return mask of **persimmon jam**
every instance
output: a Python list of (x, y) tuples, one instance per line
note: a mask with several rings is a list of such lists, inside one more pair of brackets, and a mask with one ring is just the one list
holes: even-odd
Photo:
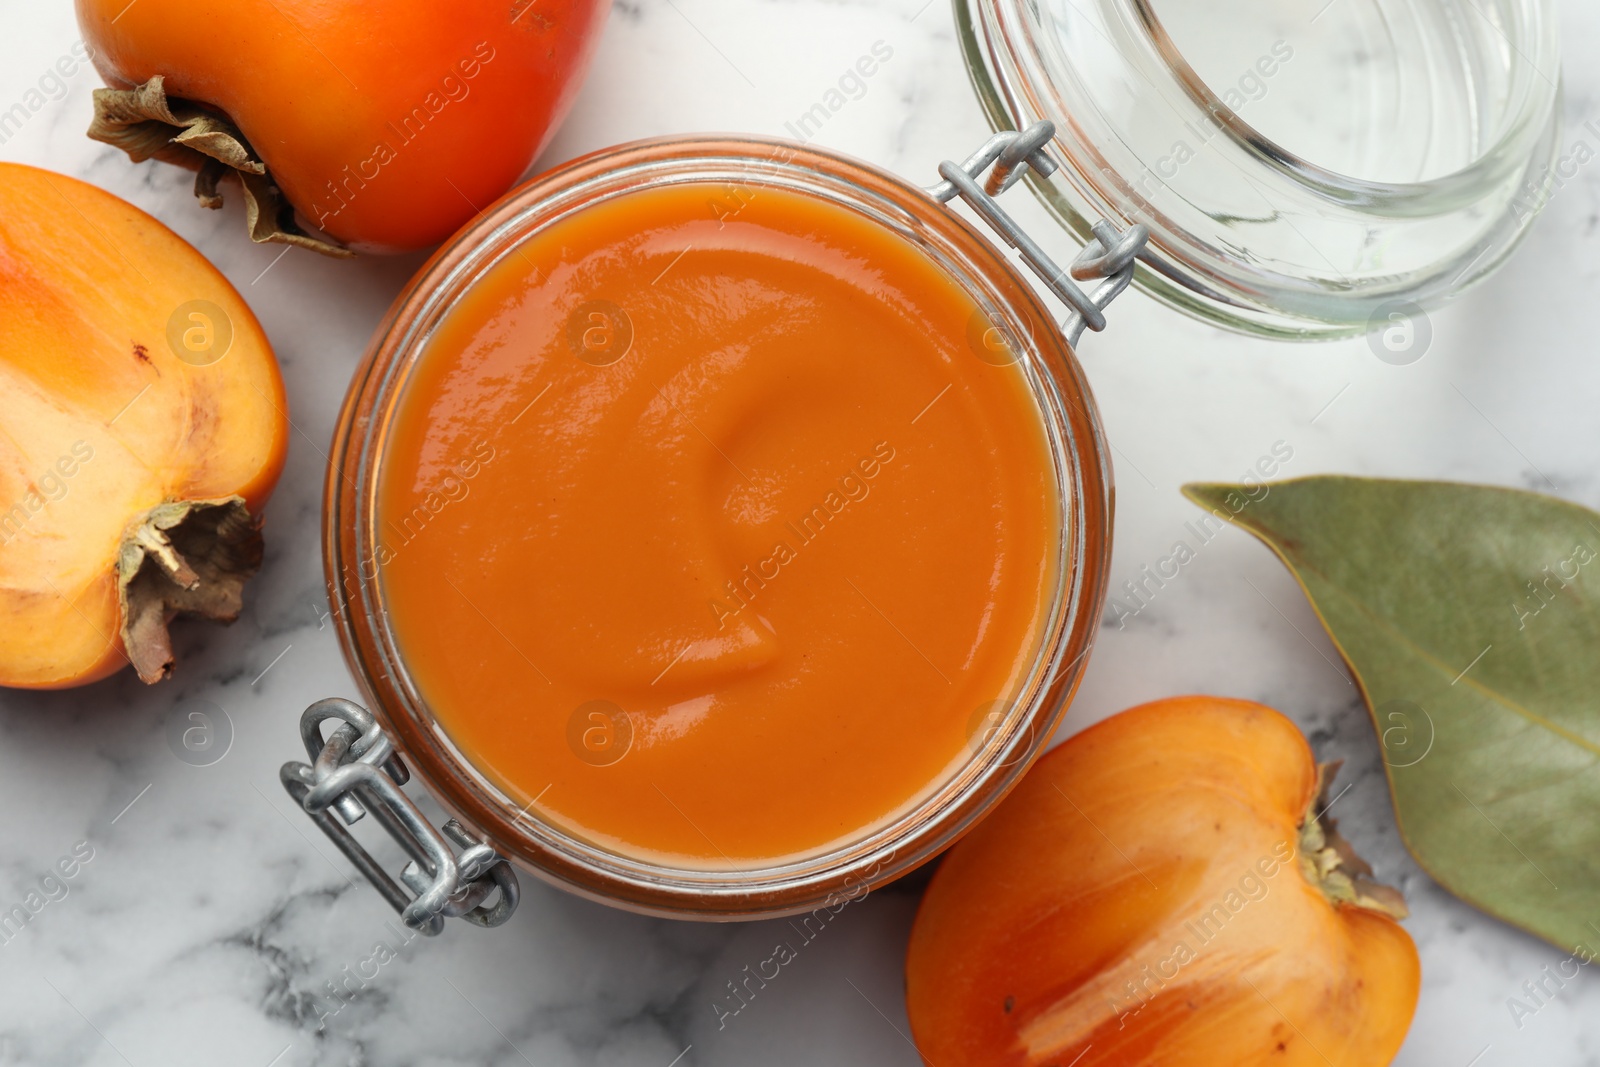
[(882, 222), (814, 192), (692, 181), (622, 192), (535, 231), (471, 284), (423, 341), (390, 417), (376, 484), (377, 572), (395, 643), (419, 695), (457, 749), (531, 817), (591, 844), (643, 862), (704, 871), (757, 869), (835, 849), (902, 818), (971, 759), (988, 712), (1027, 685), (1058, 593), (1062, 503), (1040, 404), (1020, 366), (984, 357), (976, 301), (945, 264)]

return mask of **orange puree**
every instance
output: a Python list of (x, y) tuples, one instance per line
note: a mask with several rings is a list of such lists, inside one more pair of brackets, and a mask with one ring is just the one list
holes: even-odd
[(731, 213), (727, 186), (697, 183), (630, 191), (535, 233), (479, 280), (433, 333), (399, 399), (378, 477), (379, 567), (391, 625), (418, 690), (450, 738), (479, 770), (548, 825), (636, 859), (701, 870), (754, 867), (843, 844), (905, 812), (969, 758), (974, 724), (1030, 672), (1057, 584), (1060, 507), (1040, 411), (1019, 368), (985, 363), (968, 343), (975, 302), (928, 254), (845, 207), (809, 194), (764, 186), (738, 189)]

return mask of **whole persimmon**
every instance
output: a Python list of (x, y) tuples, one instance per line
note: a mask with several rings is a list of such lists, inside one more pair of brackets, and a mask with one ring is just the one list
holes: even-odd
[(1326, 784), (1300, 731), (1280, 713), (1255, 703), (1212, 697), (1184, 697), (1135, 707), (1077, 734), (1046, 755), (990, 817), (949, 852), (930, 884), (913, 928), (907, 960), (907, 1004), (914, 1040), (928, 1064), (949, 1067), (1379, 1067), (1392, 1061), (1409, 1028), (1419, 993), (1420, 967), (1414, 943), (1396, 922), (1405, 909), (1396, 891), (1378, 885), (1326, 816)]
[(283, 386), (271, 348), (247, 305), (224, 277), (187, 243), (152, 217), (105, 191), (66, 176), (14, 163), (0, 168), (0, 410), (0, 686), (56, 689), (94, 681), (132, 661), (142, 678), (154, 682), (168, 673), (174, 660), (166, 626), (175, 614), (191, 613), (230, 622), (240, 611), (242, 586), (262, 562), (259, 515), (284, 463), (288, 427)]
[[(398, 252), (428, 246), (448, 236), (508, 189), (535, 158), (571, 106), (610, 0), (135, 0), (75, 0), (78, 19), (97, 68), (111, 89), (98, 90), (91, 136), (125, 149), (136, 162), (154, 157), (198, 170), (196, 193), (204, 206), (219, 206), (217, 183), (225, 174), (239, 178), (253, 240), (295, 243), (338, 255), (344, 248)], [(338, 245), (306, 235), (295, 211)]]

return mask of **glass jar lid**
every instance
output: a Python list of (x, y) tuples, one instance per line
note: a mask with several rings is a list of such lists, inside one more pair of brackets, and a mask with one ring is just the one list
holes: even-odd
[(1236, 0), (1203, 5), (1166, 0), (955, 0), (958, 29), (970, 75), (992, 125), (1004, 130), (1052, 120), (1066, 167), (1049, 182), (1030, 174), (1029, 183), (1053, 216), (1087, 242), (1092, 221), (1105, 218), (1148, 226), (1150, 255), (1141, 259), (1134, 284), (1171, 306), (1220, 325), (1258, 335), (1315, 340), (1363, 333), (1398, 304), (1437, 305), (1495, 270), (1542, 207), (1559, 133), (1558, 43), (1554, 6), (1547, 0)]

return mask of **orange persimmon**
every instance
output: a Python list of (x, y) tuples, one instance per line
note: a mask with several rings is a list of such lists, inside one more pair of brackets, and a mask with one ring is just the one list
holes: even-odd
[(1325, 782), (1300, 731), (1282, 715), (1256, 703), (1212, 697), (1184, 697), (1139, 706), (1099, 723), (1049, 752), (991, 816), (949, 853), (930, 885), (915, 922), (907, 959), (907, 1003), (914, 1039), (927, 1062), (942, 1067), (1258, 1067), (1382, 1067), (1396, 1054), (1410, 1025), (1419, 993), (1420, 967), (1414, 943), (1395, 921), (1405, 910), (1397, 892), (1369, 881), (1370, 870), (1336, 833), (1324, 810)]
[(282, 382), (270, 347), (251, 311), (224, 277), (181, 238), (141, 210), (89, 184), (33, 167), (0, 163), (0, 428), (0, 686), (58, 688), (95, 681), (131, 660), (146, 682), (165, 676), (173, 659), (166, 626), (175, 613), (194, 613), (229, 622), (239, 612), (242, 585), (261, 563), (259, 513), (283, 466), (288, 427)]
[(218, 206), (217, 179), (228, 173), (240, 179), (253, 239), (297, 243), (336, 253), (342, 249), (304, 235), (293, 212), (337, 241), (367, 251), (418, 249), (444, 239), (510, 187), (534, 159), (570, 107), (610, 0), (237, 0), (224, 4), (179, 0), (76, 0), (77, 17), (97, 68), (111, 89), (98, 90), (91, 136), (125, 149), (136, 161), (155, 157), (199, 170), (195, 191), (205, 206)]

